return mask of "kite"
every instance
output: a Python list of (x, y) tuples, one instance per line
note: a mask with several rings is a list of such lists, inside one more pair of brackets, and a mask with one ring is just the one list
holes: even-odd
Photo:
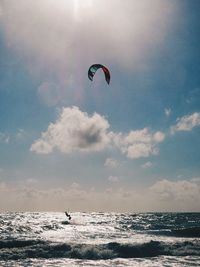
[(110, 73), (108, 69), (104, 66), (100, 64), (95, 64), (91, 65), (88, 71), (88, 77), (92, 82), (93, 80), (93, 78), (97, 70), (100, 68), (102, 69), (105, 75), (105, 79), (108, 84), (110, 83)]

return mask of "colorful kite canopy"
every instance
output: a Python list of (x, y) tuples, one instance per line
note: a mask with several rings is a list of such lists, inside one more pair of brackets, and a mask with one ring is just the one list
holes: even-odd
[(91, 65), (88, 71), (88, 77), (92, 82), (93, 80), (93, 78), (97, 70), (100, 68), (102, 69), (105, 75), (105, 78), (108, 84), (110, 83), (110, 73), (108, 69), (104, 66), (100, 64), (95, 64)]

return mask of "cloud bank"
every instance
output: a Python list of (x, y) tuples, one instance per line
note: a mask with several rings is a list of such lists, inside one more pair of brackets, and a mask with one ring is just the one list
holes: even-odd
[(188, 180), (171, 181), (164, 179), (163, 180), (156, 182), (150, 189), (158, 198), (160, 200), (164, 202), (168, 202), (170, 206), (173, 202), (180, 205), (180, 203), (182, 203), (183, 209), (187, 210), (184, 206), (184, 205), (188, 206), (189, 205), (191, 207), (187, 209), (189, 210), (193, 209), (192, 208), (192, 202), (195, 208), (196, 204), (194, 203), (200, 203), (200, 186), (197, 180), (195, 181), (194, 179)]
[[(86, 112), (82, 112), (78, 107), (73, 107), (71, 108), (64, 108), (56, 122), (49, 125), (47, 130), (41, 134), (41, 137), (33, 143), (30, 149), (33, 152), (44, 154), (52, 153), (55, 149), (63, 153), (82, 152), (89, 152), (100, 151), (111, 146), (119, 148), (121, 152), (131, 159), (136, 159), (142, 157), (147, 157), (151, 155), (157, 155), (159, 151), (158, 146), (159, 143), (163, 142), (165, 135), (161, 132), (152, 133), (146, 128), (141, 130), (131, 131), (127, 134), (115, 133), (109, 130), (110, 126), (109, 122), (102, 116), (96, 113), (90, 116)], [(106, 165), (115, 165), (115, 161), (111, 160), (107, 160)]]
[(62, 211), (66, 209), (66, 202), (70, 207), (72, 211), (105, 211), (128, 212), (162, 211), (200, 211), (200, 188), (199, 179), (172, 181), (166, 179), (158, 181), (150, 187), (135, 190), (131, 188), (128, 189), (117, 187), (118, 177), (110, 177), (109, 179), (111, 183), (115, 188), (110, 187), (103, 190), (99, 191), (93, 187), (86, 189), (79, 184), (73, 182), (71, 185), (54, 188), (37, 188), (35, 183), (29, 183), (21, 185), (17, 184), (8, 184), (4, 182), (0, 182), (0, 211), (51, 211)]

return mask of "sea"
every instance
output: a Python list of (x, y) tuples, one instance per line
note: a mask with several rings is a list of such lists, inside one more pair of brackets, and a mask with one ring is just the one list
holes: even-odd
[(69, 222), (64, 212), (16, 212), (8, 213), (0, 213), (0, 266), (71, 266), (105, 267), (112, 266), (120, 267), (129, 266), (182, 266), (200, 266), (200, 213), (116, 213), (94, 212), (90, 213), (80, 212), (69, 212), (72, 218)]

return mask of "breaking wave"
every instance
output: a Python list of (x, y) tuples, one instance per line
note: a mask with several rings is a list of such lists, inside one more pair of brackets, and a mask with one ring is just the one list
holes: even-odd
[(76, 244), (56, 243), (38, 240), (11, 240), (7, 240), (3, 241), (0, 241), (0, 260), (15, 260), (31, 258), (43, 258), (47, 259), (54, 258), (63, 258), (82, 259), (93, 260), (123, 258), (140, 258), (162, 256), (160, 255), (169, 256), (200, 256), (200, 240), (188, 241), (182, 242), (170, 243), (155, 241), (151, 241), (146, 243), (140, 244), (127, 244), (114, 242), (105, 244), (100, 244), (96, 245), (92, 244)]

